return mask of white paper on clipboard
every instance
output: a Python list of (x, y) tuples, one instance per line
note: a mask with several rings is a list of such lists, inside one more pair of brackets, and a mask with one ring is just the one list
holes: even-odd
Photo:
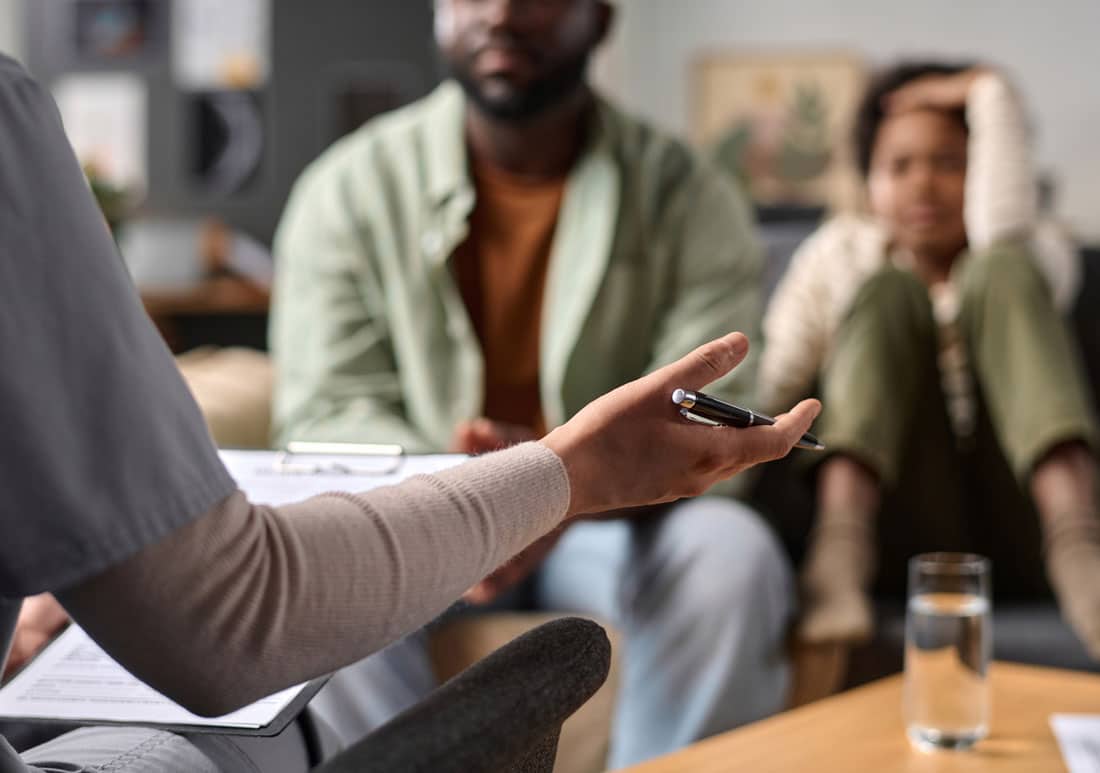
[(253, 503), (277, 506), (296, 502), (316, 495), (335, 491), (358, 492), (396, 484), (414, 475), (435, 473), (469, 460), (468, 456), (451, 454), (386, 456), (380, 457), (344, 456), (337, 454), (309, 455), (310, 463), (317, 466), (315, 470), (301, 473), (280, 472), (280, 461), (284, 452), (268, 451), (220, 450), (221, 459), (239, 487)]
[(73, 624), (0, 690), (0, 716), (17, 719), (180, 726), (199, 728), (258, 729), (270, 725), (307, 685), (300, 685), (286, 689), (222, 717), (208, 718), (195, 715), (144, 684), (111, 658), (78, 626)]

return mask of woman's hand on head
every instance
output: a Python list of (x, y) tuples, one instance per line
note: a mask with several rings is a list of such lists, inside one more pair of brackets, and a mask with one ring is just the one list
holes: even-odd
[(885, 97), (883, 107), (888, 114), (898, 114), (920, 109), (942, 110), (959, 110), (965, 107), (972, 85), (982, 75), (991, 71), (986, 67), (974, 67), (951, 75), (927, 75), (911, 81), (893, 91)]
[(670, 400), (674, 388), (699, 390), (730, 372), (744, 359), (750, 345), (742, 333), (734, 333), (701, 346), (676, 362), (613, 391), (589, 404), (569, 421), (540, 440), (564, 461), (572, 490), (569, 516), (664, 502), (701, 494), (713, 485), (755, 465), (785, 456), (810, 426), (821, 409), (817, 400), (804, 400), (788, 413), (776, 417), (776, 424), (742, 429), (705, 427), (685, 420)]

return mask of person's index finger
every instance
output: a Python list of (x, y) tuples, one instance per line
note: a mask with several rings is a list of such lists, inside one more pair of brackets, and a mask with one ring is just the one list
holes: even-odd
[(693, 388), (701, 388), (726, 375), (742, 361), (748, 352), (749, 344), (747, 337), (740, 333), (731, 333), (697, 348), (689, 356), (693, 361), (690, 367), (691, 374), (688, 378), (702, 379), (704, 382)]
[(686, 389), (701, 389), (726, 375), (742, 362), (749, 349), (749, 341), (743, 333), (731, 333), (702, 345), (675, 362), (655, 372), (661, 380)]

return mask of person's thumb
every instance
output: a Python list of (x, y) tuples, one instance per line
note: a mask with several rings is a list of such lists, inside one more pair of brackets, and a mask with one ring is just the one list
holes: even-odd
[(680, 388), (698, 390), (724, 376), (736, 367), (745, 357), (749, 349), (749, 341), (743, 333), (735, 332), (700, 346), (679, 360), (657, 372), (669, 385)]

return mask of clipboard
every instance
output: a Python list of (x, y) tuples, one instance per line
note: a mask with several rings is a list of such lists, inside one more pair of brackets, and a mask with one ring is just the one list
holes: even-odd
[(279, 735), (295, 720), (330, 677), (326, 676), (308, 682), (295, 699), (268, 724), (257, 728), (246, 728), (229, 725), (209, 725), (92, 719), (55, 718), (0, 715), (0, 721), (8, 721), (31, 725), (55, 725), (62, 724), (77, 727), (94, 726), (140, 727), (187, 735), (204, 734), (255, 737), (271, 737)]
[(282, 451), (237, 450), (221, 449), (219, 454), (229, 473), (252, 502), (276, 506), (298, 502), (311, 496), (339, 491), (355, 493), (399, 483), (414, 475), (436, 473), (469, 460), (470, 456), (458, 454), (408, 454), (398, 445), (292, 442)]
[(269, 724), (256, 728), (222, 728), (210, 726), (176, 725), (161, 725), (155, 727), (177, 733), (233, 735), (260, 737), (271, 737), (281, 734), (301, 713), (312, 699), (331, 678), (331, 674), (311, 680), (303, 685), (297, 695)]
[(79, 626), (72, 624), (0, 689), (0, 719), (32, 724), (41, 723), (83, 726), (140, 726), (188, 734), (215, 734), (265, 737), (278, 735), (293, 721), (329, 678), (325, 676), (285, 689), (222, 717), (210, 718), (197, 716), (142, 683), (97, 646)]
[(399, 471), (406, 458), (403, 447), (396, 444), (378, 444), (300, 441), (290, 441), (273, 462), (273, 471), (280, 474), (292, 474), (313, 475), (325, 473), (355, 475), (390, 475)]

